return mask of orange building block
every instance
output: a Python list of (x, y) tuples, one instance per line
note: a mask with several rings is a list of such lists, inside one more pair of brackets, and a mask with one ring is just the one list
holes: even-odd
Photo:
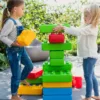
[(42, 95), (42, 87), (43, 89), (42, 85), (35, 86), (37, 85), (30, 86), (20, 85), (18, 90), (18, 94), (21, 95)]
[(72, 87), (72, 82), (63, 82), (59, 83), (43, 83), (43, 88), (67, 88)]
[(17, 42), (22, 46), (29, 46), (31, 43), (36, 37), (36, 33), (32, 32), (34, 31), (28, 30), (23, 30), (21, 34), (17, 37)]

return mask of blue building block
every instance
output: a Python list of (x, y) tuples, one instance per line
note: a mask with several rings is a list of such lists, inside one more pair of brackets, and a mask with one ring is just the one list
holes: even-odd
[(43, 100), (72, 100), (72, 95), (67, 95), (69, 96), (65, 95), (59, 95), (51, 96), (53, 95), (49, 96), (44, 96), (43, 94)]
[(44, 96), (49, 95), (72, 95), (72, 88), (43, 88), (43, 92)]

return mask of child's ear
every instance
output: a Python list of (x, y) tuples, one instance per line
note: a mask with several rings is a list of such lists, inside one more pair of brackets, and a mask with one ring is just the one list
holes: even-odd
[(14, 7), (13, 10), (13, 12), (16, 12), (17, 8), (18, 7)]

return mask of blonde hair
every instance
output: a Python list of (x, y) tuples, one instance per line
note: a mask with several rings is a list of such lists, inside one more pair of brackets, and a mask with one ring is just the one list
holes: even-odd
[(92, 4), (88, 5), (86, 8), (85, 6), (84, 13), (89, 13), (91, 16), (91, 23), (89, 24), (92, 24), (92, 27), (96, 27), (99, 23), (100, 15), (100, 9), (98, 5), (96, 4)]

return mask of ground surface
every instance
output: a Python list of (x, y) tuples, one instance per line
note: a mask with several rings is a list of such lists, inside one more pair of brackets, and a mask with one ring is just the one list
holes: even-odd
[[(10, 96), (10, 79), (11, 75), (9, 67), (8, 69), (2, 72), (0, 72), (0, 100), (9, 100)], [(68, 57), (65, 57), (66, 62), (67, 61), (71, 61), (73, 64), (73, 71), (72, 69), (73, 75), (75, 75), (82, 76), (83, 78), (82, 64), (82, 60), (80, 58), (76, 57), (70, 57), (72, 56)], [(83, 79), (83, 88), (78, 90), (79, 89), (73, 89), (73, 100), (82, 100), (83, 97), (84, 99), (85, 91), (85, 83)], [(99, 61), (97, 61), (95, 70), (97, 78), (98, 78), (99, 84), (100, 86), (100, 56), (98, 60)], [(43, 96), (22, 96), (22, 98), (24, 98), (26, 100), (43, 100), (42, 97)], [(34, 65), (39, 66), (37, 65), (42, 65), (43, 62), (35, 62)]]

